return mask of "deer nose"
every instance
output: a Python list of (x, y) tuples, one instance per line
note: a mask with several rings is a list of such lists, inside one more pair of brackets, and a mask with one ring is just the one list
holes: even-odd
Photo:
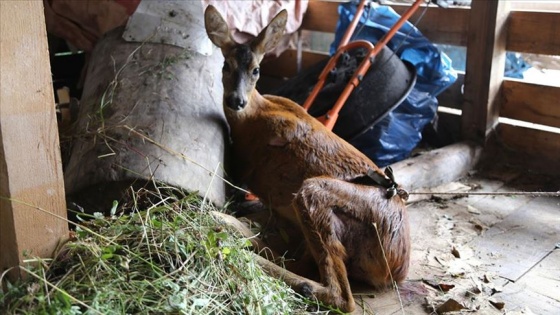
[(227, 103), (228, 107), (229, 107), (235, 110), (240, 110), (244, 108), (247, 104), (247, 101), (243, 98), (237, 95), (231, 95), (228, 99)]

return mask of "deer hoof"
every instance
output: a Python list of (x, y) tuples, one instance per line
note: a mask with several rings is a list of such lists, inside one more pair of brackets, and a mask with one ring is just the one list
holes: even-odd
[(306, 282), (303, 282), (298, 286), (297, 291), (304, 297), (309, 299), (314, 298), (314, 291), (312, 285)]

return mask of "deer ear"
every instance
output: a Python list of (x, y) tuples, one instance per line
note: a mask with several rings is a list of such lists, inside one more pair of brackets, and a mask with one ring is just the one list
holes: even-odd
[(213, 43), (220, 48), (230, 45), (233, 43), (227, 23), (214, 6), (208, 5), (205, 11), (204, 17), (205, 23), (206, 32), (208, 36)]
[(279, 42), (284, 32), (286, 26), (287, 20), (288, 15), (286, 10), (284, 9), (276, 15), (265, 29), (263, 29), (250, 45), (254, 53), (258, 55), (263, 55), (267, 52), (271, 51)]

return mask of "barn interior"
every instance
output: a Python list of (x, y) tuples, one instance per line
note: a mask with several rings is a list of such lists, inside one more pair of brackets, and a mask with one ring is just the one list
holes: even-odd
[[(345, 104), (336, 133), (358, 125), (360, 136), (347, 136), (380, 166), (393, 168), (397, 182), (409, 191), (408, 210), (411, 228), (412, 252), (410, 271), (406, 281), (384, 291), (352, 283), (357, 309), (353, 314), (555, 314), (560, 308), (560, 43), (560, 1), (424, 1), (408, 20), (413, 27), (396, 35), (387, 58), (399, 64), (416, 84), (397, 88), (391, 77), (396, 71), (389, 62), (374, 64), (369, 73), (384, 74), (361, 81), (369, 86)], [(40, 284), (25, 284), (30, 296), (45, 288), (45, 299), (67, 301), (58, 306), (98, 314), (94, 306), (56, 288), (57, 284), (45, 280), (54, 252), (59, 262), (61, 240), (77, 241), (83, 234), (75, 229), (88, 212), (95, 219), (124, 212), (144, 193), (144, 206), (152, 210), (166, 189), (173, 197), (176, 189), (199, 196), (202, 205), (210, 204), (225, 211), (240, 212), (243, 206), (256, 204), (243, 199), (244, 191), (228, 179), (229, 147), (226, 124), (221, 111), (221, 56), (210, 48), (203, 32), (202, 15), (190, 17), (181, 10), (200, 10), (210, 3), (220, 6), (219, 1), (194, 1), (183, 4), (115, 0), (80, 6), (64, 0), (0, 2), (2, 25), (0, 127), (0, 201), (2, 308), (13, 313), (13, 296), (8, 289), (20, 279)], [(222, 7), (233, 16), (248, 15), (231, 22), (251, 24), (238, 29), (239, 38), (254, 36), (256, 15), (266, 22), (281, 8), (287, 8), (293, 19), (282, 49), (264, 59), (258, 88), (260, 92), (305, 99), (306, 95), (294, 95), (302, 85), (316, 83), (306, 75), (322, 70), (345, 30), (340, 24), (343, 14), (349, 19), (360, 1), (256, 1), (245, 11), (236, 11), (237, 3)], [(367, 1), (365, 17), (369, 23), (358, 24), (353, 39), (378, 37), (387, 19), (406, 15), (415, 1)], [(389, 94), (387, 85), (399, 94), (366, 124), (344, 121), (365, 114), (354, 107)], [(260, 227), (271, 223), (270, 212), (258, 206), (259, 214), (251, 213)], [(27, 272), (38, 260), (45, 273), (36, 277)], [(200, 313), (206, 302), (200, 298), (188, 306)], [(286, 238), (284, 229), (278, 228), (271, 237)], [(339, 311), (326, 308), (319, 311), (335, 314)], [(415, 65), (406, 57), (423, 59)], [(226, 309), (214, 313), (236, 313)], [(259, 310), (244, 309), (250, 314)]]

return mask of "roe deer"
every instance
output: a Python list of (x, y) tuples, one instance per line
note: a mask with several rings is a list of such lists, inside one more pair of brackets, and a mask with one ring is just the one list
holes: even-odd
[(262, 95), (255, 89), (260, 71), (259, 65), (265, 53), (276, 46), (285, 29), (288, 14), (285, 10), (276, 15), (266, 28), (249, 44), (237, 44), (232, 38), (226, 21), (212, 5), (205, 10), (205, 25), (207, 34), (213, 43), (220, 48), (225, 60), (222, 73), (224, 90), (223, 104), (233, 146), (234, 174), (270, 208), (299, 227), (304, 236), (308, 252), (318, 268), (320, 283), (308, 279), (306, 274), (296, 275), (259, 257), (269, 273), (282, 278), (297, 291), (347, 312), (352, 311), (355, 307), (349, 283), (349, 278), (382, 288), (405, 279), (409, 267), (410, 245), (408, 218), (405, 206), (406, 192), (396, 185), (390, 172), (384, 173), (362, 153), (330, 131), (297, 104), (288, 99), (270, 95)]

